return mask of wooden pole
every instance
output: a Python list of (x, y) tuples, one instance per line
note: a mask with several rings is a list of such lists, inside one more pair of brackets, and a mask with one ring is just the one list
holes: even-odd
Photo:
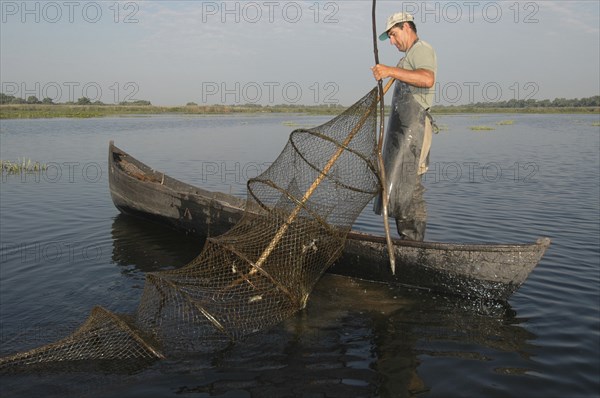
[(255, 264), (256, 267), (260, 267), (274, 249), (307, 201), (327, 175), (327, 174), (344, 151), (356, 134), (365, 123), (370, 113), (370, 110), (364, 114), (359, 122), (346, 138), (342, 144), (330, 159), (321, 172), (305, 193), (297, 206), (290, 214), (287, 220), (280, 228), (269, 245), (262, 254)]
[[(388, 196), (386, 176), (382, 153), (383, 140), (384, 136), (384, 119), (385, 115), (384, 102), (384, 98), (385, 92), (383, 88), (382, 79), (378, 80), (380, 111), (380, 131), (377, 151), (380, 177), (382, 185), (381, 191), (383, 219), (389, 258), (392, 274), (395, 274), (395, 259), (394, 248), (391, 239), (388, 214)], [(376, 0), (373, 0), (372, 5), (372, 16), (373, 40), (375, 60), (375, 65), (379, 64), (377, 41), (376, 18)], [(392, 85), (393, 80), (392, 78), (388, 84), (387, 89)]]
[[(258, 272), (267, 273), (261, 267), (276, 247), (287, 231), (307, 201), (327, 175), (329, 171), (359, 130), (361, 129), (371, 112), (369, 109), (361, 118), (357, 124), (345, 139), (343, 143), (333, 155), (323, 169), (320, 174), (313, 182), (303, 196), (300, 202), (290, 214), (285, 222), (279, 229), (269, 244), (256, 262), (250, 263), (253, 269), (246, 275), (233, 282), (230, 287), (234, 286), (242, 282)], [(378, 96), (379, 101), (392, 85), (394, 79), (390, 79), (382, 93)]]

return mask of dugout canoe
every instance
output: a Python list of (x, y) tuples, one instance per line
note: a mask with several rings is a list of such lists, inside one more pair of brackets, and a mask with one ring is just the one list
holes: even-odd
[[(395, 284), (448, 294), (503, 301), (519, 288), (539, 262), (551, 242), (549, 238), (539, 238), (536, 242), (527, 244), (468, 244), (393, 240), (396, 259), (396, 274), (392, 275), (389, 265), (385, 237), (350, 231), (342, 257), (330, 268), (328, 272), (364, 279)], [(221, 192), (213, 192), (182, 182), (151, 168), (109, 142), (109, 189), (114, 204), (122, 213), (163, 224), (180, 231), (202, 237), (219, 235), (225, 232), (241, 218), (246, 201)]]

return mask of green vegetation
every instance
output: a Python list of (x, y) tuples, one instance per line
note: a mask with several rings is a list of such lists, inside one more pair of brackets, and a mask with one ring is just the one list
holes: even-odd
[(600, 126), (600, 122), (594, 122), (593, 121), (592, 126)]
[(130, 104), (124, 105), (91, 105), (57, 104), (53, 105), (35, 104), (11, 104), (7, 105), (0, 105), (0, 119), (33, 118), (82, 118), (127, 115), (187, 114), (192, 115), (198, 115), (252, 113), (297, 113), (321, 115), (336, 115), (344, 111), (345, 107), (338, 105), (333, 106), (329, 105), (306, 106), (300, 105), (251, 106), (241, 105), (217, 105), (197, 106), (193, 105), (179, 106), (168, 106), (134, 105)]
[(3, 174), (5, 172), (9, 174), (17, 174), (25, 172), (37, 172), (41, 171), (46, 170), (47, 166), (38, 162), (32, 162), (30, 158), (26, 161), (25, 157), (24, 156), (22, 160), (17, 158), (17, 162), (15, 162), (0, 160), (0, 170)]
[(312, 125), (303, 124), (293, 121), (283, 121), (282, 124), (286, 126), (298, 129), (309, 129), (314, 127), (316, 126)]
[(463, 106), (456, 106), (452, 107), (444, 106), (436, 106), (432, 107), (431, 113), (435, 115), (468, 114), (600, 114), (600, 107), (553, 107), (543, 108), (539, 107), (527, 108), (493, 108), (489, 107), (483, 108), (475, 107), (471, 105), (467, 105)]
[[(185, 114), (196, 115), (251, 113), (295, 113), (321, 115), (337, 115), (347, 108), (338, 104), (306, 105), (287, 104), (273, 105), (246, 104), (240, 105), (199, 105), (194, 102), (188, 102), (182, 106), (154, 106), (147, 100), (129, 101), (111, 105), (96, 101), (92, 102), (89, 98), (83, 97), (74, 102), (55, 104), (51, 98), (45, 98), (40, 101), (36, 96), (29, 96), (27, 100), (0, 93), (0, 119), (31, 118), (83, 118), (126, 115)], [(539, 101), (533, 100), (515, 100), (454, 106), (433, 106), (431, 112), (435, 114), (459, 114), (468, 113), (473, 114), (474, 120), (479, 114), (488, 113), (581, 113), (596, 114), (600, 113), (600, 96), (569, 100), (562, 98), (558, 98), (552, 101), (548, 100)], [(389, 105), (387, 109), (389, 115)]]
[(285, 121), (283, 122), (282, 123), (282, 124), (288, 126), (292, 127), (299, 126), (300, 124), (296, 122), (292, 121)]
[(495, 128), (490, 126), (480, 125), (476, 126), (471, 126), (470, 129), (474, 131), (486, 131), (495, 130)]
[(449, 130), (449, 128), (448, 124), (436, 123), (438, 130), (438, 132), (447, 131)]
[(92, 102), (89, 98), (83, 97), (74, 102), (70, 102), (62, 104), (55, 104), (49, 97), (40, 102), (35, 96), (30, 96), (27, 100), (0, 93), (0, 119), (39, 118), (83, 118), (128, 115), (184, 114), (199, 115), (218, 114), (255, 113), (293, 113), (316, 114), (339, 114), (347, 108), (337, 104), (311, 105), (285, 105), (263, 106), (255, 104), (233, 105), (199, 105), (194, 102), (189, 102), (184, 106), (153, 106), (149, 101), (141, 100), (122, 102), (117, 105), (108, 105), (98, 101)]
[(452, 106), (447, 106), (437, 105), (432, 107), (432, 112), (439, 113), (538, 113), (596, 113), (600, 112), (600, 96), (595, 96), (578, 99), (555, 98), (554, 100), (537, 100), (533, 99), (521, 100), (515, 100), (491, 102), (480, 102), (467, 105)]
[(512, 125), (514, 124), (514, 120), (504, 120), (499, 122), (495, 123), (498, 125)]

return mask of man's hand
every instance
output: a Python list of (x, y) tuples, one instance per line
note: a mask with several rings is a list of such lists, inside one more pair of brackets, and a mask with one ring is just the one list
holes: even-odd
[(432, 71), (425, 69), (409, 70), (396, 67), (392, 67), (380, 64), (378, 64), (371, 68), (371, 69), (376, 80), (379, 80), (391, 77), (395, 79), (406, 83), (412, 86), (423, 88), (431, 88), (435, 82), (435, 76)]
[(378, 64), (371, 68), (374, 78), (378, 81), (388, 77), (390, 76), (390, 72), (391, 68), (385, 65), (379, 64)]

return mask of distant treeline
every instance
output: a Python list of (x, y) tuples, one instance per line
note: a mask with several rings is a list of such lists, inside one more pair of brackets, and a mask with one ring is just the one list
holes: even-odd
[(594, 96), (585, 98), (577, 99), (556, 98), (552, 100), (547, 99), (543, 100), (537, 100), (533, 99), (521, 100), (512, 99), (507, 101), (489, 102), (479, 102), (466, 105), (435, 105), (432, 110), (436, 111), (451, 110), (454, 108), (509, 108), (513, 109), (526, 108), (563, 108), (600, 107), (600, 96)]
[[(507, 101), (487, 102), (482, 102), (472, 103), (465, 105), (436, 105), (431, 108), (434, 110), (451, 110), (454, 108), (511, 108), (515, 109), (522, 108), (567, 108), (590, 107), (600, 107), (600, 96), (593, 96), (593, 97), (569, 99), (561, 98), (538, 100), (533, 99), (521, 100), (512, 99)], [(346, 108), (338, 104), (307, 105), (291, 104), (281, 104), (264, 106), (259, 104), (233, 104), (199, 105), (194, 102), (189, 102), (184, 106), (188, 107), (233, 108), (238, 107), (246, 109), (265, 110), (269, 110), (269, 108), (286, 109), (309, 108), (334, 109), (338, 110)], [(77, 99), (79, 100), (63, 103), (54, 103), (52, 98), (45, 98), (40, 100), (35, 96), (30, 96), (26, 99), (20, 98), (2, 93), (0, 93), (0, 104), (45, 104), (50, 105), (54, 104), (75, 105), (108, 105), (100, 101), (92, 101), (88, 98), (84, 97)], [(134, 105), (138, 106), (151, 105), (151, 102), (146, 100), (136, 100), (120, 102), (119, 105)]]
[(341, 113), (346, 108), (340, 105), (277, 105), (271, 106), (251, 105), (209, 105), (201, 106), (190, 104), (183, 106), (169, 106), (139, 105), (130, 102), (125, 104), (116, 105), (96, 104), (31, 104), (27, 103), (9, 104), (0, 104), (0, 119), (48, 118), (63, 117), (85, 118), (118, 115), (131, 115), (136, 114), (140, 115), (163, 114), (195, 114), (199, 115), (216, 114), (236, 114), (245, 113), (249, 114), (270, 113), (290, 113), (324, 115), (322, 114), (333, 115)]
[[(27, 100), (0, 93), (0, 119), (28, 118), (77, 117), (97, 117), (115, 115), (138, 114), (163, 114), (167, 113), (184, 114), (222, 114), (245, 113), (287, 113), (324, 114), (333, 115), (342, 113), (347, 107), (337, 104), (328, 104), (312, 105), (292, 104), (262, 105), (253, 103), (228, 105), (224, 104), (202, 105), (192, 102), (179, 106), (154, 106), (149, 101), (143, 100), (125, 101), (118, 104), (105, 104), (100, 101), (92, 101), (84, 96), (76, 101), (64, 103), (54, 103), (51, 98), (45, 98), (40, 101), (36, 96), (29, 96)], [(432, 114), (486, 113), (600, 113), (600, 95), (588, 98), (576, 99), (558, 98), (554, 100), (514, 100), (494, 102), (482, 102), (466, 105), (452, 105), (448, 106), (436, 105), (432, 107)], [(389, 102), (385, 113), (389, 114)]]
[(291, 104), (262, 105), (253, 103), (230, 105), (219, 104), (211, 105), (199, 105), (193, 102), (188, 102), (185, 107), (170, 107), (173, 109), (181, 110), (186, 113), (251, 113), (255, 112), (262, 113), (302, 113), (325, 114), (334, 114), (343, 112), (347, 108), (339, 104), (325, 104), (313, 105)]
[[(71, 101), (63, 103), (55, 103), (52, 98), (48, 97), (40, 100), (35, 96), (29, 96), (25, 101), (25, 99), (2, 93), (0, 93), (0, 104), (25, 104), (32, 105), (36, 104), (55, 105), (107, 105), (100, 101), (92, 101), (86, 97), (82, 97), (75, 101)], [(146, 100), (136, 100), (134, 101), (124, 101), (119, 103), (119, 105), (151, 105), (151, 102)]]

